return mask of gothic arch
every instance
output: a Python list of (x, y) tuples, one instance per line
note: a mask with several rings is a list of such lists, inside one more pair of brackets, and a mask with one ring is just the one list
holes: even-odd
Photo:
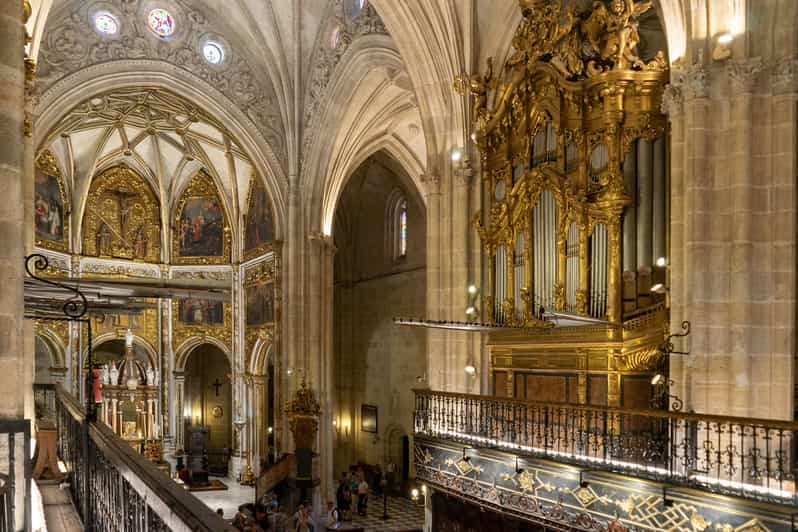
[(205, 82), (183, 69), (162, 61), (150, 60), (120, 60), (91, 66), (67, 76), (51, 86), (41, 97), (37, 109), (38, 115), (35, 126), (35, 146), (43, 145), (62, 118), (90, 95), (106, 93), (112, 91), (144, 86), (176, 94), (206, 112), (227, 128), (251, 160), (255, 170), (263, 179), (273, 203), (276, 229), (279, 237), (286, 211), (287, 178), (277, 156), (261, 133), (249, 117), (232, 104), (225, 105), (227, 97)]
[(194, 350), (204, 344), (210, 344), (219, 349), (226, 357), (231, 366), (234, 367), (233, 359), (229, 347), (221, 341), (213, 337), (207, 336), (195, 336), (187, 339), (174, 351), (174, 372), (185, 372), (186, 365), (190, 357)]
[(59, 368), (66, 368), (66, 348), (59, 337), (51, 331), (46, 329), (41, 329), (37, 331), (36, 335), (47, 348), (49, 353), (52, 367)]

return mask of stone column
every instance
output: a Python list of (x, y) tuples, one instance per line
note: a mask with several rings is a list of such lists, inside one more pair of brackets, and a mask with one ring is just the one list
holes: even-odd
[(265, 424), (265, 408), (264, 385), (265, 379), (263, 375), (251, 375), (252, 391), (252, 441), (251, 446), (252, 452), (251, 457), (253, 470), (256, 475), (260, 474), (260, 461), (262, 457), (265, 457), (264, 450), (267, 450), (267, 442), (264, 438)]
[[(441, 210), (441, 180), (438, 175), (428, 174), (420, 178), (426, 187), (427, 203), (427, 247), (426, 251), (427, 271), (427, 292), (426, 296), (427, 314), (428, 319), (443, 319), (441, 312), (442, 299), (441, 294), (441, 226), (440, 222)], [(445, 334), (439, 330), (427, 330), (427, 381), (431, 389), (441, 390), (445, 389), (445, 383), (444, 376), (448, 368), (443, 356), (445, 348)]]
[[(758, 184), (753, 172), (752, 144), (753, 140), (753, 92), (758, 75), (763, 67), (759, 58), (730, 61), (727, 66), (731, 90), (730, 121), (732, 175), (730, 184), (731, 230), (731, 256), (730, 283), (731, 289), (729, 305), (730, 326), (734, 332), (730, 342), (732, 357), (727, 381), (730, 386), (730, 415), (748, 417), (754, 408), (751, 402), (752, 387), (763, 383), (753, 383), (753, 358), (759, 354), (754, 352), (756, 339), (760, 333), (753, 320), (755, 314), (771, 312), (769, 304), (755, 300), (764, 288), (757, 274), (761, 267), (754, 262), (754, 239), (760, 237), (770, 239), (770, 233), (757, 234), (755, 214), (768, 211), (767, 196), (761, 198), (761, 192), (754, 187)], [(763, 254), (770, 252), (769, 247), (760, 249)]]
[(3, 201), (0, 205), (0, 272), (4, 289), (0, 293), (0, 374), (5, 385), (0, 387), (0, 418), (18, 419), (24, 416), (24, 394), (20, 394), (19, 383), (23, 383), (24, 323), (23, 281), (25, 242), (25, 209), (19, 207), (24, 204), (24, 184), (25, 177), (24, 154), (24, 90), (25, 80), (23, 60), (24, 56), (25, 32), (23, 25), (23, 2), (19, 0), (2, 2), (0, 9), (0, 34), (3, 45), (0, 49), (0, 133), (0, 187), (3, 191)]
[(636, 162), (637, 174), (637, 210), (636, 214), (637, 228), (637, 259), (636, 270), (651, 266), (652, 246), (653, 178), (653, 147), (651, 141), (640, 137), (637, 142), (637, 158)]
[[(468, 304), (468, 286), (470, 281), (469, 262), (469, 234), (472, 230), (469, 222), (470, 218), (469, 199), (474, 172), (469, 159), (464, 159), (460, 168), (454, 169), (451, 220), (452, 233), (450, 254), (451, 258), (451, 297), (450, 301), (451, 309), (449, 318), (459, 321), (465, 319), (465, 310)], [(468, 362), (480, 366), (474, 358), (468, 335), (454, 333), (450, 337), (448, 352), (450, 370), (449, 377), (454, 380), (449, 390), (474, 393), (475, 380), (463, 371)], [(515, 247), (514, 243), (508, 250), (508, 266), (510, 274), (510, 283), (521, 283), (522, 279), (514, 279), (514, 266), (511, 252)], [(509, 297), (514, 297), (514, 292), (508, 292)], [(441, 224), (441, 219), (435, 222)]]
[(184, 396), (185, 374), (182, 372), (173, 372), (174, 377), (175, 399), (173, 414), (175, 430), (174, 429), (175, 448), (185, 450), (185, 439), (184, 407)]

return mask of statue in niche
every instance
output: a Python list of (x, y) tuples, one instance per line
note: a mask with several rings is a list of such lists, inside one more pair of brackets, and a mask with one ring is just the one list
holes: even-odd
[(104, 364), (101, 368), (100, 379), (101, 384), (106, 385), (108, 385), (110, 381), (108, 380), (110, 379), (109, 372), (109, 368), (108, 364)]
[(134, 242), (134, 257), (138, 259), (142, 259), (146, 258), (147, 250), (147, 239), (143, 224), (137, 230)]
[(114, 361), (112, 363), (109, 371), (110, 385), (117, 385), (118, 383), (119, 376), (119, 372)]
[(102, 221), (96, 235), (96, 251), (98, 256), (109, 255), (111, 254), (112, 246), (112, 235), (110, 227)]
[(148, 386), (154, 386), (155, 384), (155, 373), (153, 368), (151, 364), (148, 364), (146, 371), (146, 381)]

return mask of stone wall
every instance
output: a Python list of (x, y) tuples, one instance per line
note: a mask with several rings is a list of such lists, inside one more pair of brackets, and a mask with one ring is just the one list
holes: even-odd
[[(337, 402), (334, 419), (339, 428), (335, 443), (335, 470), (339, 475), (348, 465), (359, 462), (384, 465), (391, 461), (401, 466), (401, 437), (412, 434), (413, 387), (417, 385), (417, 377), (424, 375), (426, 363), (426, 334), (425, 330), (404, 328), (392, 324), (395, 316), (423, 316), (425, 311), (426, 275), (425, 263), (426, 225), (422, 201), (416, 195), (410, 181), (391, 168), (390, 162), (380, 157), (364, 166), (353, 175), (340, 201), (333, 235), (337, 246), (334, 303), (335, 341), (335, 387)], [(408, 247), (406, 257), (395, 261), (388, 237), (390, 217), (386, 215), (388, 205), (396, 196), (398, 189), (408, 201)], [(378, 414), (377, 433), (361, 431), (360, 409), (363, 404), (376, 406)]]

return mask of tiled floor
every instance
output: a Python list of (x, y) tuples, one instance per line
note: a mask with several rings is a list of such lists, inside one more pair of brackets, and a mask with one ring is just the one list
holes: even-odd
[(369, 501), (367, 517), (359, 516), (353, 511), (353, 521), (344, 523), (342, 530), (362, 528), (367, 532), (402, 532), (418, 530), (422, 530), (424, 521), (424, 510), (423, 506), (406, 498), (388, 497), (387, 512), (390, 518), (384, 521), (379, 518), (383, 515), (383, 497), (372, 497)]
[(224, 519), (232, 519), (237, 512), (239, 506), (242, 504), (255, 502), (255, 491), (254, 487), (239, 486), (238, 482), (228, 478), (219, 478), (222, 482), (228, 486), (228, 490), (223, 491), (191, 492), (191, 494), (198, 498), (214, 511), (221, 507), (224, 512)]

